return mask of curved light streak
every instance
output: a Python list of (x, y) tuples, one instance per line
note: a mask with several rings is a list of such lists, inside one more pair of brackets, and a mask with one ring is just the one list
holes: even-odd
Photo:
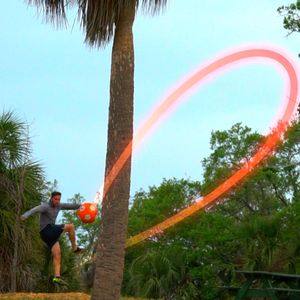
[[(195, 200), (195, 203), (162, 222), (130, 238), (126, 242), (126, 247), (132, 246), (156, 234), (161, 232), (190, 216), (197, 211), (204, 208), (209, 205), (213, 204), (218, 198), (252, 172), (265, 157), (272, 152), (286, 130), (290, 120), (297, 108), (297, 102), (299, 83), (296, 71), (292, 63), (284, 56), (280, 53), (274, 50), (259, 48), (253, 48), (234, 52), (217, 59), (198, 70), (177, 86), (154, 110), (145, 120), (143, 124), (138, 128), (133, 140), (133, 145), (135, 149), (163, 116), (166, 116), (175, 106), (181, 102), (188, 92), (204, 83), (204, 79), (208, 79), (209, 75), (216, 75), (217, 71), (223, 70), (237, 62), (246, 62), (255, 58), (261, 58), (269, 62), (278, 63), (285, 71), (283, 75), (287, 74), (289, 80), (287, 101), (283, 98), (284, 107), (282, 116), (278, 121), (277, 126), (265, 137), (265, 141), (250, 161), (246, 162), (240, 169), (207, 195)], [(96, 196), (95, 203), (104, 198), (111, 185), (129, 157), (132, 144), (131, 141), (124, 150), (112, 168), (105, 180), (104, 185), (99, 191), (103, 191), (102, 198)]]

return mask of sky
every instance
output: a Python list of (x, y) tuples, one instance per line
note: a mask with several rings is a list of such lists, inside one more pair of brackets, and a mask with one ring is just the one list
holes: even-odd
[[(72, 197), (75, 193), (79, 193), (88, 201), (92, 201), (103, 181), (107, 136), (111, 43), (105, 48), (91, 48), (84, 44), (84, 34), (77, 21), (74, 10), (69, 13), (69, 26), (59, 29), (46, 23), (41, 13), (21, 0), (10, 0), (3, 4), (3, 13), (0, 19), (0, 86), (1, 90), (0, 103), (1, 111), (14, 111), (17, 116), (29, 124), (34, 159), (40, 162), (44, 168), (47, 180), (52, 181), (56, 179), (64, 200)], [(296, 34), (288, 36), (282, 25), (282, 18), (276, 11), (279, 6), (289, 4), (293, 0), (254, 0), (250, 1), (224, 0), (169, 0), (163, 12), (156, 16), (149, 16), (139, 10), (134, 25), (135, 65), (135, 101), (134, 124), (135, 129), (169, 90), (198, 67), (219, 54), (238, 47), (252, 47), (260, 45), (271, 45), (285, 49), (297, 62), (300, 49), (300, 36)], [(212, 130), (226, 130), (239, 121), (262, 134), (267, 133), (278, 111), (283, 95), (283, 81), (280, 73), (270, 64), (256, 63), (242, 66), (213, 79), (192, 95), (171, 115), (160, 124), (156, 131), (145, 140), (140, 150), (134, 153), (132, 165), (131, 196), (140, 189), (147, 190), (149, 186), (160, 184), (164, 178), (183, 178), (193, 180), (202, 180), (202, 160), (210, 154), (209, 140)]]

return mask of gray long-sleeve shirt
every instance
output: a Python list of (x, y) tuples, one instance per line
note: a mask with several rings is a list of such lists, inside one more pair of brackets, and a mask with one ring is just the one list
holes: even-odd
[(61, 203), (57, 206), (53, 206), (51, 201), (47, 202), (49, 203), (43, 203), (29, 210), (22, 215), (23, 218), (26, 219), (32, 215), (36, 213), (40, 213), (40, 231), (44, 228), (49, 224), (50, 224), (54, 225), (58, 214), (60, 210), (72, 210), (80, 208), (80, 204)]

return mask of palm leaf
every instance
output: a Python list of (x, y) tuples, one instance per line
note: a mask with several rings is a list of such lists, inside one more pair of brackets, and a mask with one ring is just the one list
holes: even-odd
[(63, 25), (67, 23), (67, 17), (66, 12), (67, 8), (77, 4), (78, 10), (78, 18), (85, 32), (85, 41), (92, 46), (105, 46), (110, 41), (114, 34), (115, 26), (119, 19), (121, 11), (133, 5), (136, 11), (141, 4), (145, 12), (152, 14), (158, 13), (166, 4), (167, 0), (114, 0), (116, 1), (108, 0), (74, 0), (70, 1), (64, 0), (26, 0), (30, 5), (34, 5), (44, 12), (47, 21), (55, 24), (59, 26)]

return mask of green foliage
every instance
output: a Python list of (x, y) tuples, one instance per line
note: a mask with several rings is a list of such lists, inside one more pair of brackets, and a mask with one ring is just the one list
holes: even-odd
[(276, 10), (280, 13), (280, 15), (284, 16), (283, 24), (285, 29), (289, 30), (289, 33), (296, 32), (300, 32), (300, 1), (298, 0), (296, 2), (289, 5), (281, 6)]
[[(123, 285), (123, 293), (130, 296), (172, 299), (225, 299), (226, 295), (220, 292), (219, 286), (240, 285), (240, 279), (235, 276), (234, 270), (243, 269), (296, 273), (300, 272), (300, 196), (299, 191), (300, 159), (300, 122), (295, 120), (285, 135), (283, 142), (272, 157), (264, 161), (259, 169), (220, 199), (216, 205), (194, 215), (162, 233), (145, 241), (134, 247), (127, 249)], [(36, 218), (29, 219), (26, 223), (18, 224), (19, 213), (30, 208), (49, 196), (49, 191), (53, 190), (58, 183), (44, 183), (42, 169), (30, 159), (29, 142), (26, 132), (14, 124), (2, 126), (0, 121), (0, 175), (3, 180), (0, 181), (0, 253), (1, 291), (9, 291), (10, 287), (15, 244), (18, 239), (18, 263), (17, 286), (18, 290), (29, 290), (55, 292), (54, 286), (49, 282), (52, 277), (52, 265), (51, 254), (39, 238)], [(240, 167), (258, 148), (264, 137), (237, 123), (226, 131), (216, 131), (211, 134), (211, 153), (203, 162), (203, 179), (202, 183), (181, 179), (164, 179), (159, 187), (151, 186), (147, 192), (142, 190), (135, 194), (129, 214), (128, 236), (132, 236), (154, 225), (175, 214), (212, 190)], [(81, 288), (79, 274), (91, 266), (99, 232), (100, 218), (93, 224), (83, 224), (73, 211), (63, 213), (63, 222), (75, 224), (79, 244), (88, 249), (79, 259), (71, 252), (69, 242), (64, 236), (61, 240), (62, 256), (62, 275), (69, 285), (65, 291), (77, 290)], [(0, 120), (15, 123), (25, 126), (10, 114)], [(78, 193), (69, 202), (82, 203), (85, 199)], [(24, 151), (21, 156), (17, 150)], [(26, 141), (26, 145), (17, 144)]]
[[(286, 5), (280, 6), (277, 10), (280, 15), (284, 17), (283, 20), (283, 26), (287, 31), (288, 29), (288, 35), (292, 34), (294, 32), (300, 32), (300, 0), (298, 0), (294, 3), (289, 4), (291, 5)], [(298, 55), (300, 58), (300, 53)]]
[(129, 218), (128, 231), (129, 235), (133, 235), (154, 225), (168, 217), (178, 212), (182, 209), (190, 205), (193, 201), (200, 196), (200, 190), (201, 186), (199, 182), (191, 182), (187, 180), (178, 180), (174, 178), (169, 180), (164, 179), (159, 187), (152, 186), (147, 193), (143, 191), (137, 192), (134, 197), (133, 204), (129, 212)]
[(38, 281), (37, 287), (35, 289), (36, 292), (46, 292), (51, 293), (56, 292), (81, 291), (80, 273), (77, 265), (78, 257), (74, 254), (68, 244), (66, 236), (62, 235), (59, 241), (61, 250), (61, 275), (68, 286), (63, 286), (59, 287), (52, 282), (53, 276), (53, 261), (51, 252), (49, 248), (44, 244), (42, 244), (41, 248), (44, 258), (43, 264), (41, 266), (41, 275)]
[(218, 131), (212, 132), (210, 143), (212, 152), (208, 158), (203, 159), (202, 163), (204, 170), (204, 176), (203, 193), (207, 194), (219, 184), (229, 177), (229, 175), (239, 169), (244, 162), (250, 159), (257, 149), (258, 145), (262, 140), (262, 136), (257, 133), (252, 133), (250, 128), (246, 126), (244, 128), (239, 122), (231, 127), (228, 131)]
[[(233, 221), (218, 214), (213, 215), (200, 213), (185, 221), (181, 224), (169, 230), (162, 235), (141, 244), (133, 249), (128, 249), (126, 257), (126, 269), (123, 286), (123, 293), (143, 297), (151, 297), (156, 298), (163, 297), (167, 299), (198, 299), (204, 295), (214, 300), (217, 293), (213, 292), (211, 281), (215, 276), (211, 268), (201, 268), (209, 258), (212, 248), (216, 245), (224, 245), (225, 241), (232, 240), (225, 224), (229, 224)], [(152, 225), (162, 220), (162, 211), (169, 216), (192, 203), (200, 194), (201, 186), (199, 182), (172, 179), (166, 180), (157, 188), (151, 187), (148, 193), (142, 192), (135, 194), (136, 199), (130, 211), (129, 228), (134, 233), (135, 227), (141, 224), (145, 227)], [(213, 243), (208, 246), (208, 241)], [(217, 238), (213, 242), (213, 236)]]
[[(236, 187), (218, 200), (225, 203), (221, 206), (216, 207), (229, 215), (233, 215), (237, 218), (251, 217), (253, 213), (264, 215), (269, 215), (280, 208), (287, 205), (298, 197), (299, 173), (299, 166), (296, 161), (299, 161), (299, 122), (295, 121), (287, 132), (284, 140), (272, 157), (265, 159), (261, 166)], [(223, 182), (234, 172), (240, 168), (242, 164), (249, 160), (258, 149), (263, 141), (263, 137), (256, 133), (252, 133), (250, 128), (241, 126), (241, 122), (232, 126), (231, 130), (225, 131), (217, 131), (212, 133), (211, 144), (212, 152), (209, 157), (203, 160), (204, 174), (204, 181), (202, 184), (202, 190), (205, 195), (211, 191), (219, 184)]]
[[(20, 223), (20, 214), (39, 204), (44, 200), (49, 198), (49, 194), (58, 182), (51, 183), (44, 180), (44, 174), (40, 165), (32, 160), (31, 153), (31, 144), (28, 133), (28, 126), (17, 118), (12, 112), (4, 113), (0, 116), (0, 233), (0, 292), (15, 291), (54, 291), (54, 286), (50, 284), (53, 270), (51, 253), (39, 237), (39, 228), (36, 216)], [(80, 286), (78, 272), (76, 268), (75, 258), (68, 247), (65, 239), (62, 239), (61, 247), (62, 249), (62, 273), (68, 282), (69, 286), (69, 290), (78, 290)]]
[(30, 222), (30, 226), (31, 230), (25, 230), (20, 223), (20, 219), (21, 210), (26, 209), (39, 203), (42, 197), (43, 172), (39, 164), (33, 161), (31, 157), (31, 151), (27, 125), (21, 121), (11, 112), (4, 113), (0, 117), (0, 230), (1, 234), (0, 239), (0, 291), (6, 291), (18, 289), (23, 290), (33, 289), (36, 285), (36, 280), (40, 275), (38, 266), (43, 259), (38, 247), (39, 243), (35, 230), (38, 231), (37, 226)]
[(196, 278), (189, 272), (189, 256), (180, 247), (173, 246), (173, 245), (162, 249), (152, 250), (134, 260), (130, 269), (130, 276), (129, 287), (134, 295), (145, 297), (171, 299), (198, 299), (199, 295), (199, 291), (197, 288)]
[(0, 117), (0, 166), (2, 171), (8, 169), (15, 168), (23, 163), (26, 159), (30, 150), (27, 140), (28, 138), (26, 132), (26, 125), (21, 121), (11, 112), (3, 113)]
[[(285, 135), (282, 143), (272, 157), (266, 159), (254, 173), (220, 199), (216, 205), (194, 215), (175, 226), (127, 250), (123, 286), (123, 293), (127, 295), (169, 299), (226, 299), (227, 295), (218, 286), (241, 285), (240, 279), (235, 276), (235, 270), (246, 269), (295, 273), (300, 271), (300, 238), (298, 229), (300, 224), (299, 185), (300, 163), (299, 150), (299, 122), (295, 120)], [(129, 235), (131, 236), (154, 225), (191, 204), (197, 198), (208, 193), (234, 172), (255, 153), (262, 142), (263, 137), (238, 123), (226, 131), (217, 131), (212, 133), (211, 144), (212, 153), (203, 161), (204, 178), (202, 183), (175, 179), (163, 181), (159, 187), (150, 187), (148, 192), (142, 191), (136, 193), (129, 215)]]

